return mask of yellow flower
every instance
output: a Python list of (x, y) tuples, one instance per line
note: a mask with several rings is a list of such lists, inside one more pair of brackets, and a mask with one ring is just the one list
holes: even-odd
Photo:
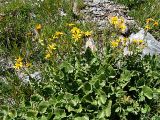
[(23, 65), (23, 63), (21, 62), (16, 62), (14, 66), (12, 66), (16, 69), (20, 69)]
[(121, 23), (121, 24), (125, 22), (123, 21), (125, 21), (123, 17), (120, 17), (119, 19), (119, 23)]
[(148, 18), (147, 20), (146, 18), (146, 23), (148, 24), (150, 22), (154, 20), (152, 18)]
[(81, 30), (79, 28), (75, 27), (74, 26), (71, 30), (71, 32), (72, 34), (81, 33)]
[(113, 41), (112, 40), (111, 45), (113, 48), (118, 47), (119, 43), (117, 41)]
[(56, 31), (55, 36), (59, 37), (64, 34), (63, 33), (63, 32), (57, 32)]
[(42, 26), (41, 24), (37, 24), (36, 26), (36, 30), (41, 30)]
[(54, 35), (51, 37), (54, 39), (58, 39), (58, 37)]
[(80, 34), (74, 34), (73, 33), (72, 38), (76, 40), (74, 41), (78, 41), (82, 36), (81, 32)]
[(146, 25), (145, 28), (147, 30), (151, 29), (149, 25)]
[(22, 62), (23, 59), (19, 56), (16, 60), (16, 62)]
[(45, 55), (45, 59), (49, 59), (51, 56), (51, 54), (49, 52)]
[(56, 44), (54, 43), (51, 44), (47, 46), (49, 47), (47, 47), (49, 51), (55, 50), (56, 48)]
[(118, 17), (116, 16), (113, 17), (112, 16), (110, 20), (111, 24), (115, 25), (118, 24)]
[(127, 27), (123, 22), (122, 24), (121, 24), (118, 26), (122, 32), (126, 32), (125, 31)]
[(87, 31), (85, 32), (84, 33), (84, 34), (86, 37), (91, 36), (92, 32), (93, 31)]
[(139, 44), (140, 44), (144, 42), (144, 41), (140, 39), (138, 40)]
[(28, 31), (27, 36), (32, 36), (32, 34), (33, 33), (29, 32)]
[(16, 61), (14, 66), (13, 67), (13, 68), (18, 69), (20, 69), (23, 65), (22, 61), (23, 59), (19, 56), (16, 60), (15, 58)]
[(116, 42), (120, 43), (122, 41), (120, 39), (116, 39)]
[(68, 26), (71, 27), (76, 25), (72, 23), (69, 23)]
[(153, 25), (156, 26), (158, 26), (159, 25), (157, 21), (155, 21)]
[(132, 43), (136, 43), (137, 45), (138, 41), (137, 39), (134, 39), (133, 38)]
[(32, 66), (32, 64), (28, 62), (27, 62), (25, 66), (27, 67), (27, 68)]
[(133, 39), (133, 41), (132, 42), (136, 44), (142, 44), (143, 42), (143, 40), (139, 39)]

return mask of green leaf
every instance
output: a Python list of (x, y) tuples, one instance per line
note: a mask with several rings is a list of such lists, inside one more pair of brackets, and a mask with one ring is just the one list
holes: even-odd
[(97, 116), (98, 118), (98, 119), (106, 117), (105, 116), (105, 111), (103, 110), (99, 112)]
[(47, 108), (49, 105), (50, 104), (46, 101), (42, 101), (39, 105), (39, 112), (44, 113), (46, 112)]
[(69, 73), (73, 73), (74, 69), (74, 68), (71, 64), (67, 62), (63, 62), (60, 67), (61, 69), (64, 68), (65, 70), (65, 72)]
[(92, 90), (92, 86), (88, 83), (85, 83), (83, 87), (84, 92), (87, 94)]
[(39, 101), (43, 100), (43, 97), (38, 94), (35, 94), (31, 96), (31, 101), (37, 102), (41, 102)]
[(39, 119), (42, 120), (48, 120), (47, 117), (43, 116)]
[(10, 110), (10, 112), (8, 112), (8, 114), (11, 118), (15, 118), (17, 115), (17, 111), (15, 110)]
[(89, 120), (89, 117), (88, 116), (84, 116), (82, 117), (77, 117), (73, 119), (75, 120)]
[(66, 114), (64, 110), (62, 109), (57, 109), (53, 112), (55, 112), (55, 118), (58, 119), (66, 117)]
[(10, 111), (9, 110), (9, 107), (6, 105), (2, 105), (1, 108), (3, 110), (6, 112)]
[(110, 100), (106, 108), (105, 109), (105, 113), (106, 117), (110, 117), (111, 113), (111, 111), (112, 101)]
[(99, 99), (103, 105), (104, 104), (105, 104), (107, 98), (106, 95), (100, 95)]
[(129, 106), (128, 108), (127, 106), (127, 111), (130, 112), (134, 111), (134, 108)]
[(30, 110), (28, 110), (27, 115), (29, 117), (36, 117), (38, 113), (38, 111)]
[(148, 99), (152, 99), (153, 97), (153, 92), (151, 88), (147, 86), (143, 86), (142, 90), (144, 94)]

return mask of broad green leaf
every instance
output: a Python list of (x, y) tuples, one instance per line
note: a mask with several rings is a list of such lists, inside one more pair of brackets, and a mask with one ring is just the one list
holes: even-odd
[(2, 105), (1, 108), (1, 110), (5, 110), (3, 111), (7, 112), (9, 111), (9, 107), (6, 105)]
[(43, 116), (39, 119), (42, 120), (48, 120), (47, 117)]
[(39, 105), (39, 112), (44, 113), (46, 112), (47, 108), (49, 105), (50, 104), (46, 101), (42, 101)]
[(92, 90), (92, 86), (88, 83), (85, 83), (83, 87), (84, 92), (87, 94)]
[(41, 102), (39, 101), (43, 100), (43, 97), (38, 94), (35, 94), (31, 96), (31, 101), (37, 102)]
[(128, 108), (127, 106), (127, 111), (130, 112), (134, 111), (134, 108), (129, 106)]
[(89, 117), (88, 116), (84, 116), (82, 117), (77, 117), (73, 119), (75, 120), (89, 120)]
[(27, 115), (29, 117), (36, 117), (38, 113), (38, 111), (32, 110), (28, 110)]
[(142, 90), (144, 94), (148, 99), (152, 99), (153, 97), (153, 92), (151, 88), (147, 86), (143, 86)]
[(105, 104), (107, 98), (106, 95), (100, 95), (99, 99), (103, 105), (104, 104)]
[(8, 112), (8, 114), (11, 118), (15, 118), (17, 115), (17, 114), (16, 110), (10, 110), (10, 112)]
[(103, 110), (99, 112), (97, 116), (98, 119), (100, 119), (105, 117), (105, 111)]
[(74, 68), (71, 64), (67, 62), (63, 62), (60, 67), (61, 69), (64, 68), (65, 70), (65, 72), (70, 73), (72, 73), (74, 69)]
[(65, 108), (69, 111), (67, 112), (75, 111), (75, 110), (72, 106), (68, 105), (67, 104)]
[(106, 117), (110, 117), (111, 113), (111, 111), (112, 101), (110, 100), (106, 108), (105, 109), (105, 113)]
[(66, 114), (64, 110), (62, 109), (57, 109), (53, 112), (55, 113), (55, 118), (58, 119), (66, 117)]

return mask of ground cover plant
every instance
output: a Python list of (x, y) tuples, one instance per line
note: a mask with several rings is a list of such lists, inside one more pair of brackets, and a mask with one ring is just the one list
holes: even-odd
[[(0, 53), (2, 61), (6, 56), (11, 62), (11, 67), (5, 68), (1, 63), (0, 68), (0, 119), (5, 120), (90, 120), (156, 120), (160, 119), (160, 61), (160, 56), (156, 55), (151, 56), (147, 55), (142, 57), (142, 51), (146, 44), (142, 39), (135, 39), (131, 41), (127, 38), (119, 36), (123, 33), (127, 27), (122, 17), (114, 16), (110, 18), (110, 27), (103, 31), (102, 43), (103, 48), (99, 47), (99, 43), (96, 31), (92, 30), (92, 24), (77, 22), (80, 18), (74, 14), (72, 9), (74, 1), (66, 0), (42, 0), (28, 1), (14, 0), (12, 1), (4, 2), (1, 8), (0, 27)], [(153, 18), (146, 18), (144, 25), (145, 32), (152, 31), (153, 33), (159, 31), (159, 21), (157, 17)], [(79, 0), (78, 3), (80, 4), (79, 9), (83, 9), (83, 3)], [(126, 55), (123, 50), (127, 47), (129, 51)], [(92, 43), (88, 41), (93, 40)]]

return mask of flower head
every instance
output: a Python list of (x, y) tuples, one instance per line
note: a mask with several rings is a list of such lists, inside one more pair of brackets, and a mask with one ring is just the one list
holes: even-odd
[(74, 34), (73, 33), (72, 38), (76, 40), (74, 41), (78, 41), (82, 36), (81, 32), (80, 34)]
[(45, 59), (49, 59), (51, 56), (51, 54), (49, 52), (45, 55)]
[(42, 26), (41, 24), (37, 24), (36, 26), (36, 30), (39, 30), (37, 31), (41, 30)]
[(146, 23), (148, 24), (150, 22), (154, 20), (152, 18), (148, 18), (147, 20), (146, 18)]
[(20, 69), (23, 65), (23, 63), (21, 62), (16, 62), (14, 66), (12, 66), (16, 69)]
[(13, 67), (13, 68), (17, 69), (21, 69), (19, 68), (23, 67), (22, 59), (23, 60), (20, 56), (16, 59), (15, 58), (16, 61), (14, 66)]
[(118, 24), (118, 17), (116, 16), (114, 16), (110, 18), (110, 23), (114, 25)]
[(74, 38), (76, 42), (77, 41), (82, 37), (82, 33), (83, 33), (79, 28), (75, 27), (74, 26), (71, 30), (73, 40)]
[(49, 47), (47, 47), (50, 52), (51, 52), (51, 51), (56, 49), (56, 44), (54, 43), (51, 44), (47, 46)]
[(28, 62), (27, 62), (25, 66), (27, 67), (27, 68), (32, 66), (32, 64)]
[(19, 56), (16, 60), (15, 58), (16, 62), (22, 62), (23, 59)]
[(119, 25), (119, 30), (120, 28), (121, 32), (125, 32), (127, 28), (127, 26), (123, 23)]
[(71, 30), (71, 33), (74, 34), (79, 33), (77, 34), (81, 33), (81, 30), (79, 28), (75, 27), (74, 26)]
[(156, 20), (153, 24), (154, 26), (158, 26), (159, 25), (157, 21)]
[(69, 23), (68, 26), (71, 27), (76, 25), (72, 23)]
[(57, 37), (59, 37), (65, 33), (61, 32), (56, 32), (55, 35)]
[(118, 47), (119, 43), (117, 41), (113, 41), (112, 40), (111, 45), (113, 48)]
[(92, 32), (93, 31), (87, 31), (85, 32), (84, 33), (84, 34), (86, 37), (91, 36)]
[(151, 29), (152, 28), (148, 25), (146, 25), (145, 28), (147, 30)]

